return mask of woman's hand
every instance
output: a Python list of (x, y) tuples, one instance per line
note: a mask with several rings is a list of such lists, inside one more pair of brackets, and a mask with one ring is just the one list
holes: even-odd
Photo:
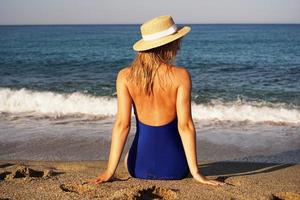
[(216, 180), (210, 180), (206, 178), (206, 177), (199, 174), (197, 174), (192, 177), (198, 182), (205, 184), (207, 184), (215, 186), (222, 185), (226, 185), (226, 183), (225, 182), (221, 182)]
[(107, 182), (112, 180), (113, 178), (113, 174), (112, 174), (106, 170), (107, 171), (105, 171), (96, 178), (92, 179), (89, 180), (84, 182), (83, 184), (97, 184)]

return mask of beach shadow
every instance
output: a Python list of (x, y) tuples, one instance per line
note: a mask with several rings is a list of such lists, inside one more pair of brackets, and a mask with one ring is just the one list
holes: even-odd
[(198, 166), (202, 174), (206, 175), (207, 176), (222, 176), (229, 175), (231, 176), (250, 175), (269, 172), (275, 171), (295, 165), (296, 164), (291, 164), (269, 163), (264, 163), (242, 162), (235, 162), (225, 161), (221, 161), (219, 162), (215, 162), (207, 164), (199, 165)]
[(291, 151), (287, 151), (276, 154), (266, 156), (262, 155), (251, 156), (247, 157), (251, 160), (256, 160), (259, 162), (243, 161), (226, 161), (214, 162), (205, 164), (197, 165), (202, 173), (208, 176), (231, 176), (250, 175), (262, 173), (271, 172), (289, 167), (296, 165), (295, 163), (282, 163), (278, 162), (274, 163), (267, 163), (268, 160), (279, 160), (277, 161), (283, 160), (280, 158), (289, 157), (297, 158), (300, 152), (300, 149)]
[[(289, 167), (296, 165), (295, 163), (266, 163), (262, 162), (230, 161), (217, 161), (219, 162), (215, 162), (204, 164), (202, 164), (198, 165), (199, 171), (205, 176), (217, 176), (216, 180), (218, 180), (224, 182), (227, 178), (237, 176), (244, 176), (257, 174), (262, 173), (266, 173), (271, 172)], [(281, 156), (285, 154), (286, 153), (290, 153), (291, 151), (286, 151), (288, 152), (283, 152), (281, 153), (268, 156), (264, 156), (265, 161), (266, 159), (267, 161), (268, 157), (273, 158), (280, 155)], [(190, 173), (188, 177), (192, 178), (191, 174)], [(299, 150), (295, 150), (297, 151), (292, 151), (293, 152), (299, 152)]]
[[(253, 174), (265, 173), (274, 171), (282, 169), (295, 165), (296, 164), (290, 164), (268, 163), (264, 163), (242, 162), (238, 162), (222, 161), (220, 162), (215, 162), (207, 164), (199, 165), (198, 166), (200, 173), (204, 175), (205, 176), (217, 176), (215, 180), (222, 182), (225, 182), (225, 180), (231, 177), (242, 176), (255, 175)], [(189, 173), (188, 178), (193, 178), (191, 174), (190, 175)], [(235, 186), (232, 184), (228, 183), (226, 184), (230, 185)]]

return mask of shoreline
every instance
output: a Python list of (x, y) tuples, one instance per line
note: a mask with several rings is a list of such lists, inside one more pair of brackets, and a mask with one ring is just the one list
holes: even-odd
[[(84, 161), (39, 161), (17, 160), (0, 160), (0, 199), (109, 199), (140, 199), (144, 198), (173, 199), (279, 199), (300, 199), (300, 164), (261, 163), (234, 161), (204, 161), (198, 163), (199, 172), (211, 179), (217, 179), (228, 183), (224, 186), (214, 186), (206, 185), (196, 182), (190, 175), (186, 178), (181, 180), (144, 180), (130, 177), (124, 167), (123, 160), (120, 160), (119, 164), (112, 182), (108, 182), (97, 185), (81, 185), (86, 180), (95, 177), (105, 170), (107, 164), (107, 160)], [(15, 175), (23, 170), (31, 173)]]

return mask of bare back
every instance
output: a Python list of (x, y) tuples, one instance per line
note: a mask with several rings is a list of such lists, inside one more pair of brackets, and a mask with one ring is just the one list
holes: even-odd
[[(153, 91), (153, 95), (149, 96), (143, 95), (139, 90), (137, 86), (131, 82), (127, 82), (127, 87), (130, 94), (134, 102), (139, 120), (140, 121), (145, 124), (153, 126), (160, 126), (166, 124), (176, 118), (176, 105), (177, 91), (179, 86), (182, 79), (181, 75), (184, 68), (173, 66), (161, 65), (158, 70), (156, 75), (154, 79)], [(128, 72), (131, 69), (127, 68)]]

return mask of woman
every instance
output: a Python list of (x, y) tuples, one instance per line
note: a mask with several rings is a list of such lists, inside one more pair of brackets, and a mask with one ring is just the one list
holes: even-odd
[(136, 178), (147, 179), (181, 179), (186, 177), (190, 173), (196, 181), (206, 184), (215, 185), (224, 185), (225, 183), (214, 180), (210, 180), (200, 174), (197, 166), (196, 145), (196, 134), (191, 114), (191, 79), (188, 70), (182, 67), (172, 65), (180, 45), (181, 38), (190, 31), (190, 27), (186, 26), (181, 28), (177, 28), (171, 16), (159, 16), (145, 23), (141, 27), (142, 39), (135, 43), (133, 47), (137, 54), (135, 59), (131, 65), (120, 70), (117, 76), (116, 86), (118, 102), (118, 109), (112, 135), (112, 139), (108, 164), (107, 168), (100, 176), (95, 179), (88, 181), (88, 183), (100, 183), (112, 180), (118, 164), (130, 130), (131, 122), (131, 111), (133, 106), (136, 119), (136, 125), (137, 129), (135, 137), (130, 149), (125, 156), (124, 163), (129, 175)]

